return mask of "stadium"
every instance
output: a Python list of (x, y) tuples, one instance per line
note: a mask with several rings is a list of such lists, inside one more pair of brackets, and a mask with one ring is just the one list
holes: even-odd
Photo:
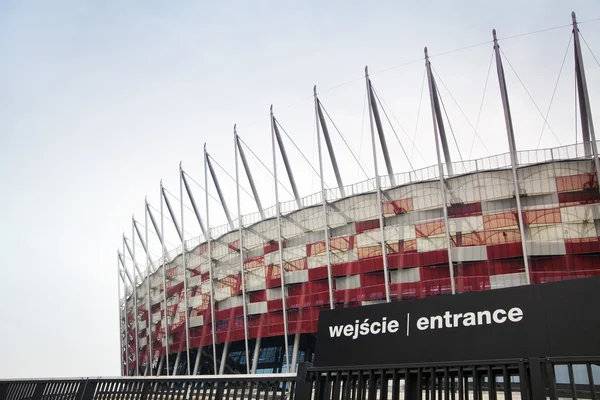
[[(146, 202), (144, 226), (133, 220), (132, 236), (118, 253), (121, 375), (189, 375), (294, 372), (298, 363), (314, 359), (318, 318), (320, 310), (345, 308), (581, 278), (600, 275), (600, 217), (599, 160), (576, 20), (572, 21), (581, 140), (575, 144), (545, 149), (517, 150), (503, 68), (496, 41), (495, 67), (503, 103), (509, 152), (469, 161), (451, 161), (435, 78), (426, 53), (425, 60), (437, 159), (429, 167), (399, 174), (392, 170), (378, 99), (366, 72), (366, 85), (375, 171), (374, 178), (346, 186), (342, 183), (328, 125), (316, 92), (314, 97), (321, 177), (325, 168), (333, 168), (338, 186), (326, 189), (321, 179), (321, 191), (306, 197), (299, 196), (292, 169), (288, 161), (277, 119), (270, 113), (276, 205), (263, 209), (239, 136), (235, 136), (236, 180), (249, 183), (259, 212), (233, 219), (224, 204), (240, 203), (238, 183), (238, 199), (224, 200), (209, 156), (205, 153), (205, 188), (212, 178), (229, 223), (215, 227), (210, 225), (211, 210), (199, 210), (189, 186), (189, 176), (180, 168), (180, 199), (187, 195), (204, 235), (187, 241), (182, 234), (184, 224), (161, 187), (160, 217)], [(161, 239), (162, 258), (152, 261), (148, 251), (136, 259), (136, 240), (146, 250), (149, 229)], [(279, 202), (276, 157), (283, 159), (285, 178), (293, 189), (293, 201)], [(165, 215), (173, 222), (183, 244), (167, 251), (163, 235)], [(383, 153), (383, 160), (376, 161), (376, 146)], [(126, 253), (132, 262), (127, 267)]]

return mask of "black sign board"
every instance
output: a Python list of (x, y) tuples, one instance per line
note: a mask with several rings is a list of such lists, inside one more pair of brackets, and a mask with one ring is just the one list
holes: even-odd
[(526, 286), (473, 293), (433, 297), (420, 300), (401, 301), (384, 304), (320, 312), (315, 361), (315, 367), (396, 365), (410, 363), (449, 362), (495, 360), (535, 357), (600, 355), (600, 313), (597, 308), (600, 303), (600, 277)]

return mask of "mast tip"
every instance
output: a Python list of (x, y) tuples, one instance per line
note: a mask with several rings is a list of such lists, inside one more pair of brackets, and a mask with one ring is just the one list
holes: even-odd
[(496, 30), (494, 29), (493, 28), (492, 33), (495, 40), (496, 38)]
[(573, 10), (571, 13), (571, 14), (573, 21), (576, 22), (576, 14)]
[(313, 87), (313, 91), (314, 95), (317, 95), (317, 88), (315, 84)]

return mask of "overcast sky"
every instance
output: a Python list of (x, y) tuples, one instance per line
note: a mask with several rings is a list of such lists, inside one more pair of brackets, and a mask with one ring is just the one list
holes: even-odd
[[(0, 377), (31, 377), (119, 375), (116, 255), (124, 231), (130, 238), (132, 213), (143, 224), (144, 195), (158, 209), (159, 179), (177, 197), (179, 160), (190, 176), (203, 185), (202, 151), (203, 143), (217, 162), (234, 175), (232, 131), (235, 122), (242, 138), (265, 164), (272, 168), (268, 106), (273, 105), (277, 118), (313, 166), (317, 164), (312, 86), (317, 84), (324, 106), (369, 173), (373, 173), (368, 121), (365, 117), (364, 66), (369, 65), (373, 81), (392, 123), (383, 121), (395, 171), (402, 172), (436, 163), (427, 85), (423, 90), (423, 47), (428, 45), (442, 97), (461, 154), (451, 139), (452, 155), (456, 160), (482, 157), (507, 151), (504, 123), (494, 65), (485, 85), (492, 54), (491, 29), (497, 28), (502, 47), (519, 150), (567, 145), (576, 142), (572, 42), (568, 50), (546, 127), (538, 109), (546, 115), (570, 39), (569, 26), (529, 35), (522, 34), (568, 25), (574, 9), (582, 23), (581, 30), (595, 57), (600, 58), (600, 1), (449, 1), (427, 2), (303, 1), (127, 2), (119, 1), (0, 1), (0, 227)], [(319, 180), (288, 138), (286, 144), (302, 196), (319, 191)], [(366, 179), (333, 127), (331, 129), (345, 184)], [(584, 54), (592, 105), (597, 117), (600, 106), (600, 67), (584, 43)], [(252, 154), (248, 154), (266, 206), (274, 203), (272, 179)], [(217, 167), (230, 209), (236, 211), (234, 182)], [(201, 232), (186, 208), (186, 239)], [(211, 201), (211, 220), (218, 225), (225, 222), (223, 212)], [(252, 200), (243, 194), (243, 214), (255, 212)], [(203, 191), (193, 184), (201, 210), (205, 210)], [(326, 164), (326, 182), (335, 185), (330, 165)], [(166, 238), (176, 245), (176, 232), (170, 227)], [(156, 239), (150, 239), (154, 255), (161, 252)], [(402, 155), (399, 140), (409, 156)], [(282, 190), (283, 201), (291, 196)]]

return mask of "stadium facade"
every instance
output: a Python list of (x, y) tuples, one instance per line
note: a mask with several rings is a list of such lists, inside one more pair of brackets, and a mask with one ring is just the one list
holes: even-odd
[[(319, 313), (322, 309), (356, 307), (370, 304), (486, 290), (600, 275), (600, 192), (598, 184), (599, 161), (577, 27), (573, 17), (577, 85), (582, 137), (582, 143), (543, 150), (517, 151), (512, 126), (508, 94), (496, 41), (496, 67), (504, 108), (510, 152), (481, 159), (455, 162), (450, 159), (436, 86), (427, 56), (426, 63), (438, 162), (431, 167), (398, 174), (392, 170), (376, 98), (366, 73), (373, 149), (379, 142), (384, 156), (385, 173), (376, 172), (377, 178), (347, 186), (343, 186), (322, 109), (315, 92), (315, 114), (319, 144), (321, 176), (325, 164), (332, 166), (339, 185), (307, 197), (299, 197), (275, 117), (271, 113), (274, 175), (277, 183), (276, 156), (281, 156), (296, 199), (280, 203), (275, 184), (276, 207), (262, 208), (239, 138), (235, 135), (236, 173), (243, 170), (253, 192), (259, 212), (233, 220), (225, 207), (228, 224), (221, 227), (210, 227), (210, 210), (199, 210), (188, 184), (188, 175), (180, 168), (180, 198), (187, 194), (204, 235), (191, 240), (183, 240), (183, 219), (172, 206), (161, 185), (160, 217), (146, 202), (145, 225), (133, 221), (132, 236), (118, 255), (120, 298), (121, 367), (123, 375), (168, 375), (279, 372), (293, 371), (298, 362), (312, 360)], [(149, 254), (135, 255), (136, 239), (146, 251), (150, 228), (161, 239), (164, 257), (151, 261)], [(166, 252), (163, 238), (165, 215), (174, 223), (184, 245)], [(211, 176), (222, 204), (228, 203), (222, 196), (209, 156), (205, 151), (205, 188)], [(133, 260), (132, 268), (127, 267), (126, 254)], [(237, 207), (239, 216), (239, 174)]]

